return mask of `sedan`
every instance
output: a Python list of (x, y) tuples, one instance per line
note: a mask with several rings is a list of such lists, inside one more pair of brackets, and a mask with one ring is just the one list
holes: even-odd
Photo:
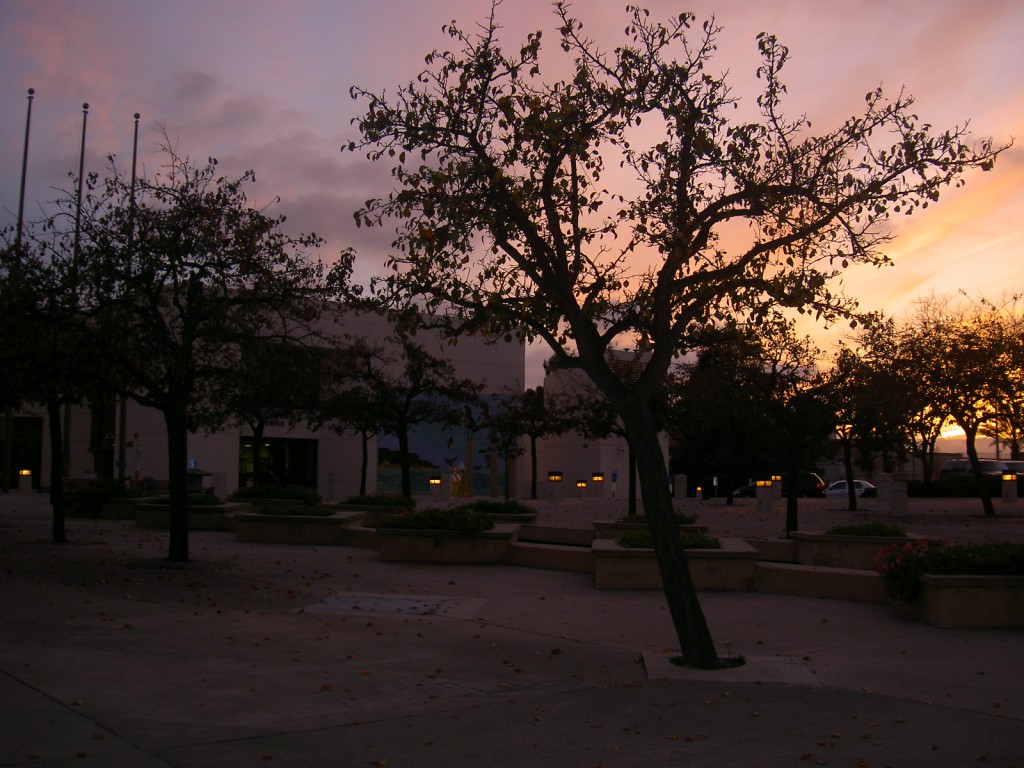
[[(877, 496), (877, 491), (876, 487), (867, 481), (859, 480), (853, 480), (857, 497), (873, 497)], [(829, 485), (825, 492), (826, 497), (848, 497), (848, 488), (847, 481), (840, 480)]]

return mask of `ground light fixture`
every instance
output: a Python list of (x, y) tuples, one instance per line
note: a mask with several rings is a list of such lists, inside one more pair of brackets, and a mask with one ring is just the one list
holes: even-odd
[(591, 477), (591, 481), (595, 483), (600, 483), (604, 482), (605, 477), (603, 472), (594, 472)]
[(562, 482), (563, 478), (563, 473), (560, 471), (549, 471), (547, 476), (549, 482)]

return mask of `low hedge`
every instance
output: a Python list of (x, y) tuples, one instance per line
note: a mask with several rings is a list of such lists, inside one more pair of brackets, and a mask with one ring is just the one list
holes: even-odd
[(300, 486), (252, 486), (237, 489), (232, 495), (232, 500), (247, 501), (262, 499), (275, 500), (296, 501), (308, 506), (314, 507), (320, 504), (322, 498), (315, 488)]
[(334, 514), (334, 510), (325, 507), (311, 506), (304, 504), (290, 505), (266, 506), (254, 511), (256, 514), (268, 516), (323, 517), (328, 517)]
[(380, 521), (378, 529), (425, 530), (450, 531), (465, 534), (473, 534), (494, 529), (494, 522), (490, 515), (473, 507), (473, 504), (459, 507), (426, 509), (421, 511), (413, 511), (389, 516)]
[(922, 591), (920, 577), (925, 574), (938, 575), (951, 575), (1024, 576), (1024, 543), (1012, 543), (950, 545), (942, 541), (922, 539), (902, 544), (895, 544), (885, 548), (879, 554), (875, 569), (880, 574), (885, 592), (898, 601), (908, 603), (914, 601)]
[[(679, 525), (691, 525), (697, 522), (699, 515), (695, 513), (689, 514), (681, 512), (676, 512), (675, 517)], [(646, 517), (642, 514), (635, 514), (633, 515), (625, 515), (619, 518), (617, 522), (629, 524), (641, 524), (646, 523)]]
[(866, 536), (873, 537), (907, 537), (907, 531), (899, 526), (880, 523), (858, 523), (860, 524), (842, 525), (834, 526), (825, 531), (826, 535)]
[[(909, 480), (907, 486), (908, 497), (917, 498), (980, 498), (980, 491), (977, 483), (973, 475), (964, 475), (941, 479), (936, 479), (926, 484), (923, 480)], [(999, 498), (1002, 494), (1002, 480), (1000, 476), (987, 475), (983, 478), (991, 498)], [(1024, 475), (1019, 475), (1017, 481), (1019, 497), (1024, 498)]]
[[(718, 539), (705, 534), (691, 533), (684, 533), (680, 536), (684, 549), (721, 549), (721, 543)], [(649, 530), (640, 530), (623, 534), (616, 540), (618, 545), (625, 548), (653, 548), (653, 542)]]
[(370, 506), (397, 507), (403, 507), (411, 510), (415, 508), (416, 504), (415, 499), (397, 494), (375, 494), (373, 495), (358, 495), (350, 498), (342, 503), (351, 505)]

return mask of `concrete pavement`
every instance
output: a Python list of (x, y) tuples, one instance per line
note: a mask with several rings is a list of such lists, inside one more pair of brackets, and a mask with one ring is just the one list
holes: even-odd
[[(69, 545), (48, 544), (49, 512), (43, 496), (0, 496), (0, 565), (3, 620), (0, 624), (0, 765), (95, 766), (580, 766), (1024, 766), (1024, 630), (936, 630), (889, 606), (751, 593), (701, 593), (703, 608), (723, 653), (744, 655), (749, 663), (732, 671), (702, 672), (678, 668), (667, 661), (679, 649), (661, 595), (656, 592), (595, 590), (587, 575), (500, 566), (444, 566), (385, 563), (371, 550), (238, 543), (231, 533), (192, 532), (193, 563), (181, 568), (165, 564), (166, 534), (138, 529), (131, 522), (68, 521)], [(725, 523), (707, 514), (712, 533)]]

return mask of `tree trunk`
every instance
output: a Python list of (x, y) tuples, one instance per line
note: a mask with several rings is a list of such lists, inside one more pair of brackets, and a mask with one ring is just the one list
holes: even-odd
[[(263, 441), (264, 429), (264, 423), (261, 421), (255, 424), (249, 424), (253, 432), (253, 454), (254, 458), (253, 467), (253, 475), (252, 482), (254, 487), (261, 487), (263, 484), (263, 475), (261, 453), (261, 445)], [(186, 457), (186, 464), (182, 465), (187, 467), (187, 454)]]
[(995, 516), (995, 510), (989, 489), (982, 471), (976, 447), (977, 427), (964, 429), (966, 440), (966, 450), (980, 493), (984, 514), (990, 517)]
[(536, 448), (537, 440), (536, 436), (530, 435), (531, 478), (530, 491), (530, 499), (537, 500), (537, 452)]
[(168, 560), (178, 562), (189, 561), (188, 526), (188, 431), (186, 410), (182, 407), (175, 409), (168, 409), (164, 414), (167, 431), (168, 459), (168, 479), (170, 496), (169, 525), (169, 541)]
[(848, 509), (851, 511), (857, 511), (857, 497), (856, 488), (854, 482), (854, 475), (852, 459), (852, 444), (848, 437), (842, 439), (843, 456), (845, 475), (847, 483), (848, 501)]
[(408, 429), (403, 423), (397, 430), (398, 434), (400, 468), (401, 474), (401, 494), (407, 498), (412, 498), (411, 484)]
[(365, 430), (361, 432), (361, 462), (360, 477), (359, 496), (366, 496), (368, 465), (368, 450), (369, 436)]
[(793, 469), (793, 462), (790, 461), (786, 469), (786, 520), (785, 531), (788, 537), (789, 533), (795, 531), (799, 531), (798, 500), (799, 489), (798, 486), (798, 472)]
[(637, 494), (636, 490), (637, 476), (637, 457), (632, 447), (627, 438), (628, 464), (628, 492), (627, 515), (632, 516), (637, 515)]
[(682, 664), (703, 669), (716, 669), (725, 666), (718, 656), (689, 570), (688, 559), (682, 544), (668, 484), (668, 478), (654, 423), (649, 413), (635, 412), (628, 415), (618, 409), (623, 418), (636, 458), (644, 513), (663, 581), (664, 593), (681, 648)]
[(54, 543), (63, 543), (67, 541), (65, 524), (66, 510), (63, 475), (64, 457), (64, 441), (61, 419), (61, 405), (56, 399), (50, 398), (47, 402), (48, 424), (51, 448), (50, 457), (51, 464), (50, 479), (50, 501), (52, 512), (52, 537)]

